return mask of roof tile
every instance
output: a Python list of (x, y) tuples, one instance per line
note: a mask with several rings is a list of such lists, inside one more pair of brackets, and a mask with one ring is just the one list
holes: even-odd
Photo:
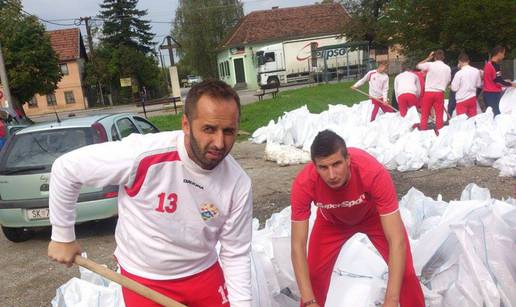
[(80, 32), (79, 28), (71, 28), (69, 29), (65, 29), (50, 31), (46, 31), (50, 36), (51, 45), (57, 54), (60, 61), (66, 61), (78, 59), (80, 56), (80, 48), (79, 44)]
[(328, 34), (337, 34), (342, 32), (344, 20), (350, 16), (342, 5), (333, 3), (335, 4), (319, 4), (287, 8), (279, 8), (253, 12), (243, 17), (233, 31), (221, 45), (224, 48), (244, 44), (257, 43), (305, 37)]

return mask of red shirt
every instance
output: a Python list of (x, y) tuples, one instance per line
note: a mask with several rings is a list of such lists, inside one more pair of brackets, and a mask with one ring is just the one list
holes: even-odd
[(7, 135), (7, 128), (4, 122), (2, 121), (4, 120), (0, 120), (0, 138), (5, 138)]
[(342, 187), (338, 189), (331, 189), (318, 174), (313, 163), (308, 163), (297, 176), (292, 186), (291, 199), (291, 221), (300, 221), (307, 220), (310, 216), (310, 206), (313, 201), (327, 220), (334, 223), (342, 223), (348, 225), (356, 225), (374, 214), (387, 215), (398, 210), (397, 194), (391, 178), (387, 170), (373, 157), (366, 152), (356, 148), (347, 148), (351, 161), (350, 168), (351, 176), (348, 182)]

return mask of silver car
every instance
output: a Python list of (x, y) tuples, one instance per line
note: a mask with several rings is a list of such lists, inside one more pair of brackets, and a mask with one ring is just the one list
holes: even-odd
[[(144, 134), (158, 132), (157, 128), (145, 119), (134, 114), (126, 113), (124, 114), (98, 115), (33, 125), (18, 131), (10, 138), (0, 153), (0, 224), (5, 237), (14, 242), (21, 242), (31, 238), (35, 227), (49, 226), (49, 211), (48, 207), (49, 177), (52, 164), (62, 154), (87, 145), (109, 141), (115, 141), (134, 133)], [(77, 223), (94, 220), (106, 219), (117, 215), (117, 204), (118, 186), (108, 186), (103, 188), (83, 187), (77, 203)]]

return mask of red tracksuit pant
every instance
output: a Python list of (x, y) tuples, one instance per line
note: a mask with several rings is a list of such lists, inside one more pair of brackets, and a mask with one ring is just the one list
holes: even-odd
[(380, 101), (375, 99), (371, 99), (372, 102), (374, 106), (374, 108), (372, 112), (370, 121), (374, 121), (376, 118), (377, 114), (380, 108), (383, 112), (396, 112), (387, 104), (383, 103)]
[[(209, 268), (197, 274), (183, 278), (171, 280), (154, 280), (148, 279), (134, 275), (126, 271), (122, 267), (121, 274), (138, 282), (162, 294), (190, 307), (203, 307), (207, 306), (220, 307), (229, 307), (228, 295), (222, 270), (218, 262)], [(142, 296), (125, 288), (122, 288), (124, 300), (127, 307), (157, 307), (162, 306)]]
[(417, 106), (418, 102), (417, 96), (413, 94), (409, 93), (405, 93), (398, 96), (397, 100), (399, 108), (400, 114), (403, 117), (405, 117), (409, 108), (415, 106)]
[(443, 123), (444, 105), (444, 92), (425, 92), (422, 102), (421, 111), (421, 117), (420, 130), (427, 130), (427, 124), (429, 115), (432, 108), (434, 108), (435, 112), (436, 120), (436, 129), (442, 129), (444, 122)]
[(472, 97), (461, 102), (457, 102), (456, 111), (457, 115), (464, 114), (465, 114), (469, 117), (474, 117), (477, 113), (477, 101), (476, 97)]
[[(313, 292), (317, 301), (321, 307), (324, 306), (330, 283), (331, 275), (337, 258), (342, 247), (348, 239), (358, 232), (366, 234), (383, 258), (388, 263), (389, 252), (388, 243), (385, 237), (381, 224), (379, 215), (376, 213), (356, 226), (349, 226), (342, 224), (334, 224), (328, 221), (318, 212), (317, 217), (310, 238), (308, 256), (308, 263)], [(400, 307), (423, 307), (425, 306), (423, 293), (418, 279), (415, 274), (409, 242), (405, 232), (406, 244), (406, 256), (405, 269), (400, 296)]]

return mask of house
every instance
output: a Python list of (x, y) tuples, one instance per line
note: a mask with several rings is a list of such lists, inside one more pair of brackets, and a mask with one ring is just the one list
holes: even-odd
[[(339, 4), (334, 3), (330, 4), (318, 4), (286, 8), (273, 7), (269, 10), (254, 11), (243, 17), (240, 21), (219, 47), (217, 59), (219, 74), (219, 78), (235, 88), (243, 88), (254, 89), (258, 88), (258, 60), (257, 51), (265, 50), (269, 47), (282, 51), (281, 56), (283, 61), (282, 68), (292, 75), (297, 69), (302, 77), (302, 71), (311, 70), (310, 66), (314, 66), (310, 61), (314, 48), (325, 46), (342, 44), (346, 42), (345, 38), (341, 36), (343, 24), (349, 15), (343, 6)], [(283, 83), (287, 80), (277, 80)], [(273, 59), (266, 59), (261, 61), (268, 61)], [(358, 57), (363, 55), (354, 54)], [(269, 54), (274, 55), (271, 51)]]
[(87, 60), (86, 50), (79, 27), (59, 30), (47, 31), (52, 47), (58, 56), (60, 69), (63, 76), (53, 94), (45, 95), (36, 94), (28, 103), (24, 104), (24, 111), (29, 116), (50, 113), (56, 111), (65, 111), (80, 110), (88, 108), (88, 102), (86, 96), (86, 88), (83, 82), (85, 61)]

